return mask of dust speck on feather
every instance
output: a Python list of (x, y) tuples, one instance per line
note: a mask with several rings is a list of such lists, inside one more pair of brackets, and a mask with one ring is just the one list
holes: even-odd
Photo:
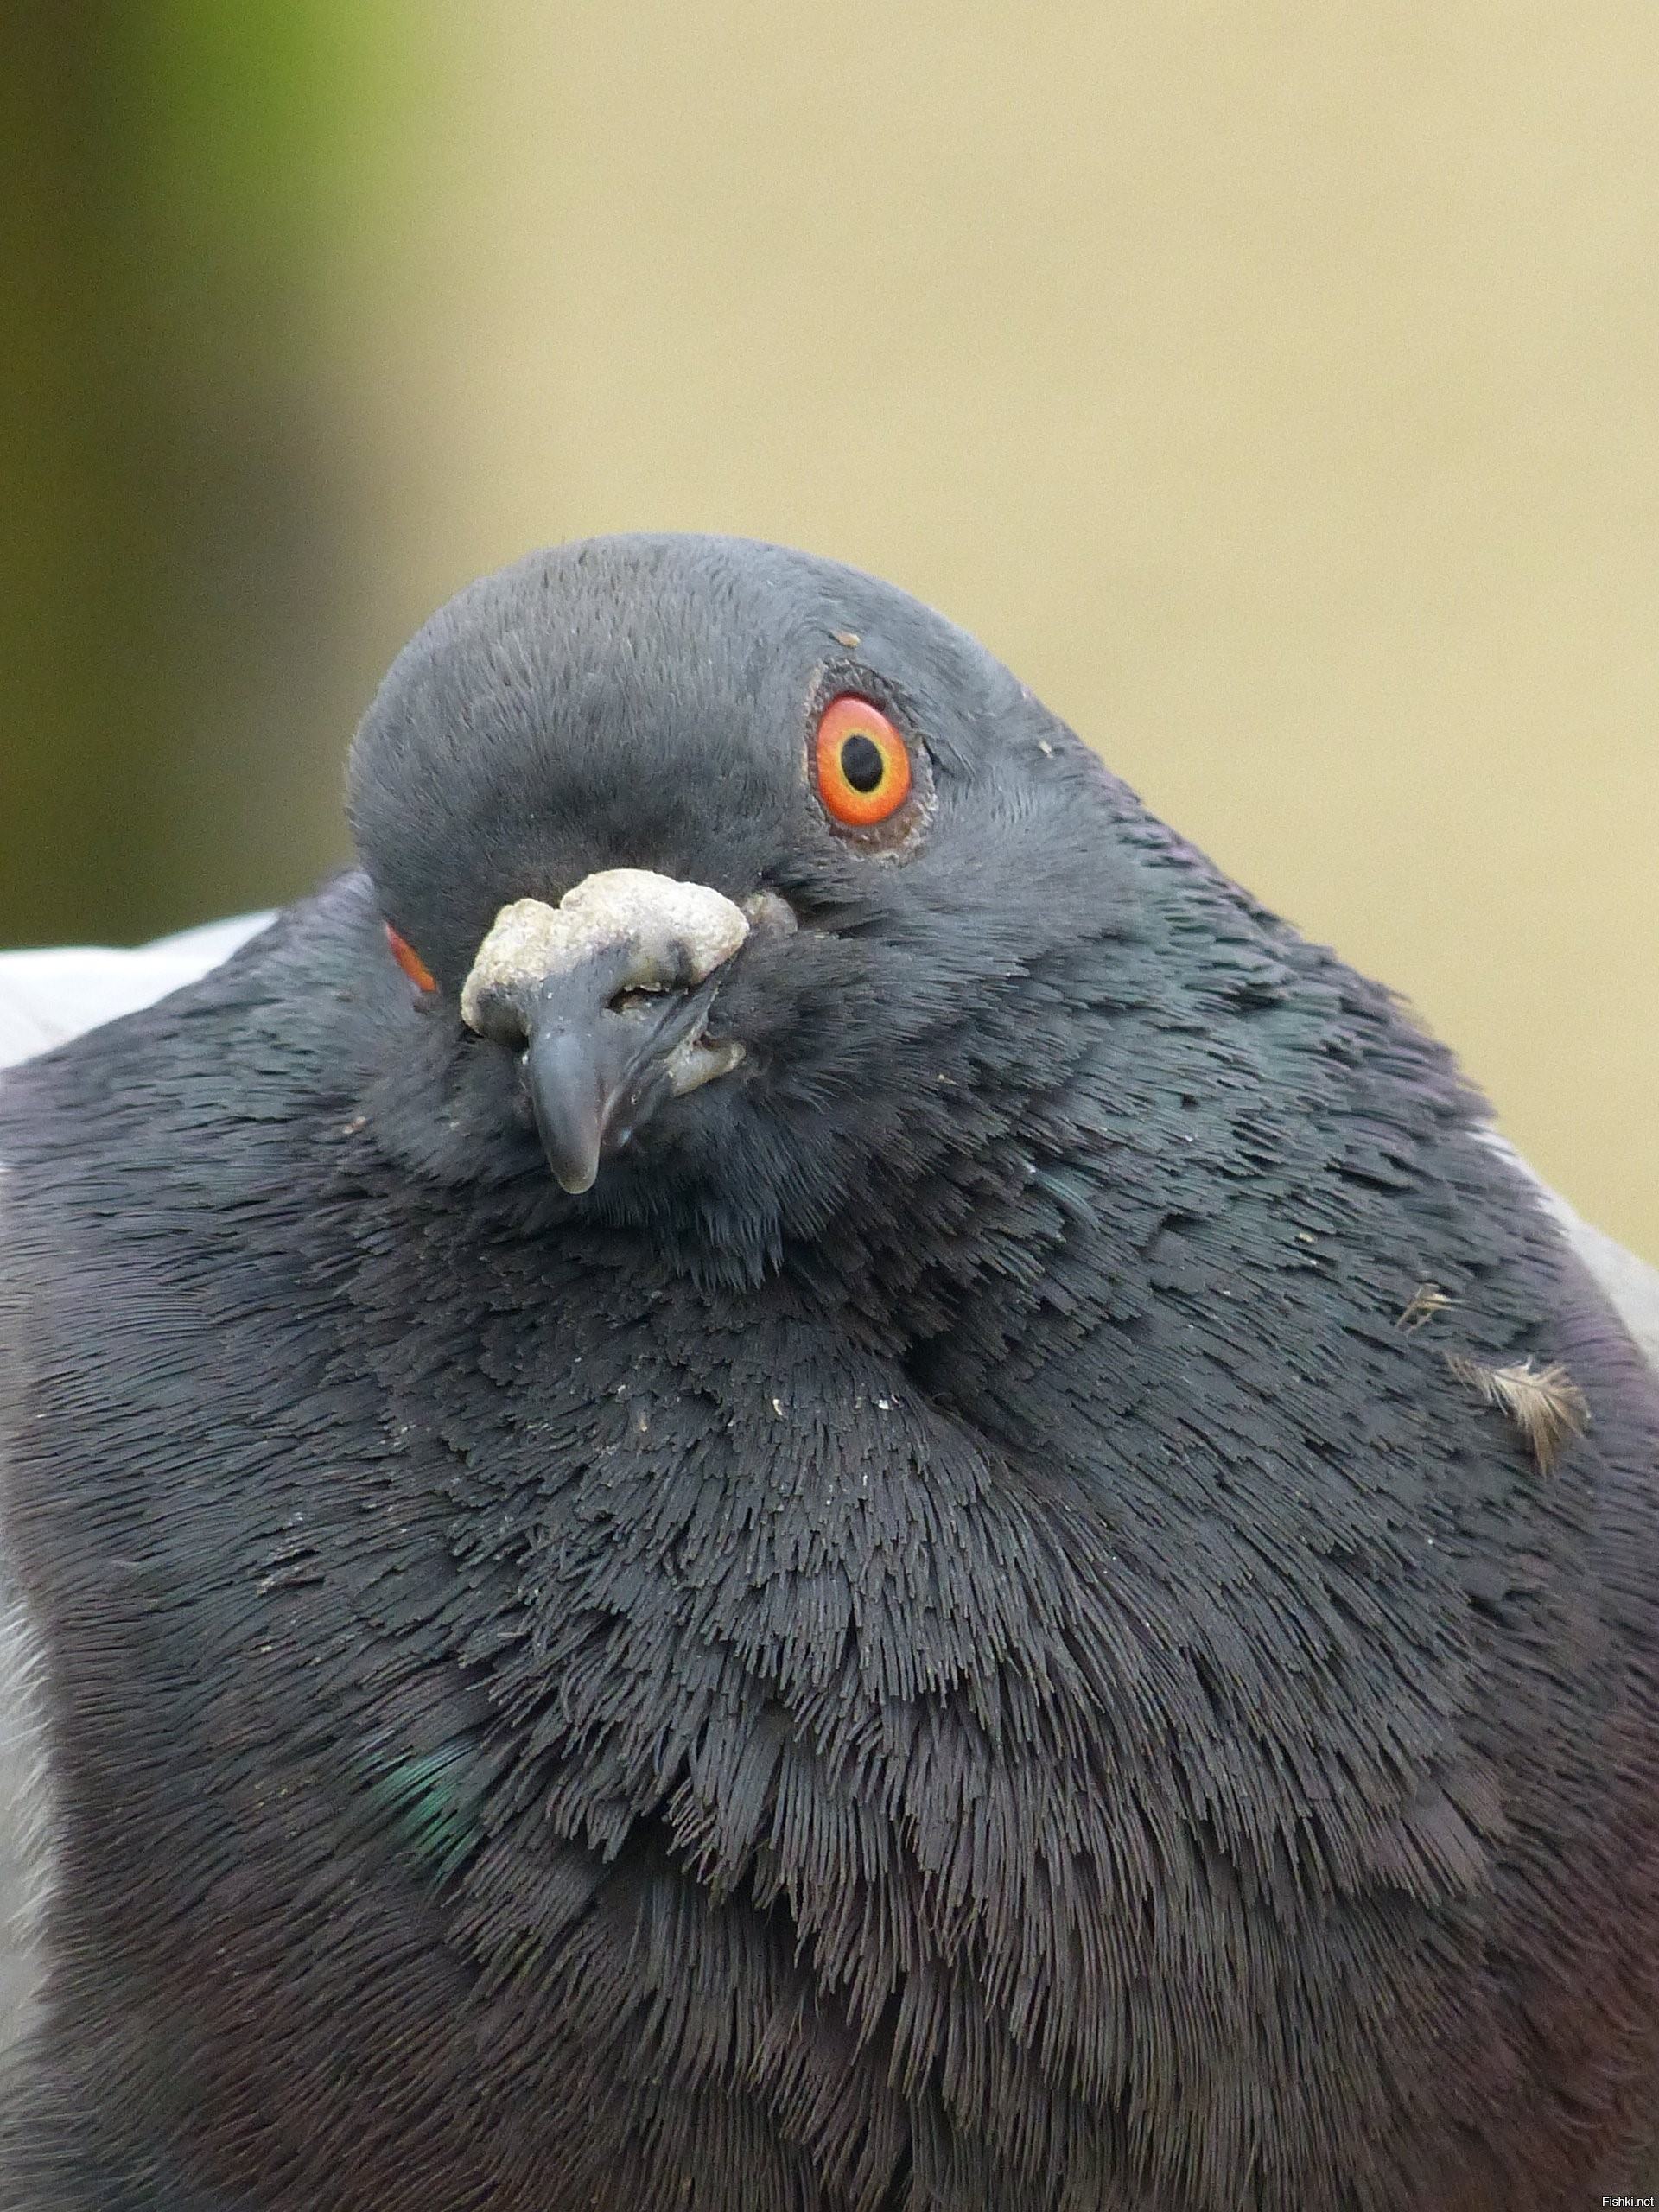
[(1418, 1284), (1407, 1305), (1397, 1318), (1395, 1327), (1413, 1333), (1437, 1314), (1449, 1308), (1455, 1302), (1438, 1284), (1429, 1281)]

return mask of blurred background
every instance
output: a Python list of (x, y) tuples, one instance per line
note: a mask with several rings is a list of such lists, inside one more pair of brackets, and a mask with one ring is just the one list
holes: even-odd
[(464, 7), (387, 0), (90, 1), (10, 12), (0, 105), (8, 245), (0, 365), (0, 942), (129, 939), (302, 891), (341, 856), (341, 751), (385, 663), (436, 601), (537, 542), (631, 526), (729, 530), (804, 545), (888, 575), (980, 634), (1165, 815), (1301, 927), (1406, 992), (1499, 1102), (1506, 1128), (1581, 1209), (1659, 1258), (1654, 1095), (1659, 1082), (1659, 12), (1649, 0), (1367, 0), (1364, 7), (1274, 0), (843, 0), (832, 10), (776, 0), (472, 0)]

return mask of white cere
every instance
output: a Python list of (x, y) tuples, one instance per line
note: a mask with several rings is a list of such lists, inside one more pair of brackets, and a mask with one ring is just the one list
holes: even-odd
[(518, 899), (502, 907), (481, 944), (461, 993), (461, 1014), (470, 1027), (480, 1030), (486, 1001), (571, 969), (600, 952), (626, 944), (632, 954), (620, 988), (647, 992), (696, 986), (741, 947), (751, 923), (739, 906), (713, 888), (634, 868), (597, 871), (571, 888), (556, 907), (534, 899)]

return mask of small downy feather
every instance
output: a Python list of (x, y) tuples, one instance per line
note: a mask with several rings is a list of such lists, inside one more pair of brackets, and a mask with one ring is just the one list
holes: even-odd
[(1584, 1432), (1590, 1419), (1587, 1401), (1564, 1366), (1556, 1362), (1539, 1369), (1530, 1358), (1500, 1367), (1487, 1367), (1462, 1355), (1447, 1354), (1446, 1363), (1452, 1375), (1509, 1418), (1528, 1443), (1541, 1473), (1551, 1472), (1568, 1440)]

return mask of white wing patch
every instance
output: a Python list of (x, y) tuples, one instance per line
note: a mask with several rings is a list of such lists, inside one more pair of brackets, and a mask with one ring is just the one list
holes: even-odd
[(29, 1058), (80, 1033), (155, 1001), (210, 970), (270, 922), (271, 914), (259, 913), (209, 925), (132, 950), (96, 947), (59, 948), (0, 953), (0, 1068)]

